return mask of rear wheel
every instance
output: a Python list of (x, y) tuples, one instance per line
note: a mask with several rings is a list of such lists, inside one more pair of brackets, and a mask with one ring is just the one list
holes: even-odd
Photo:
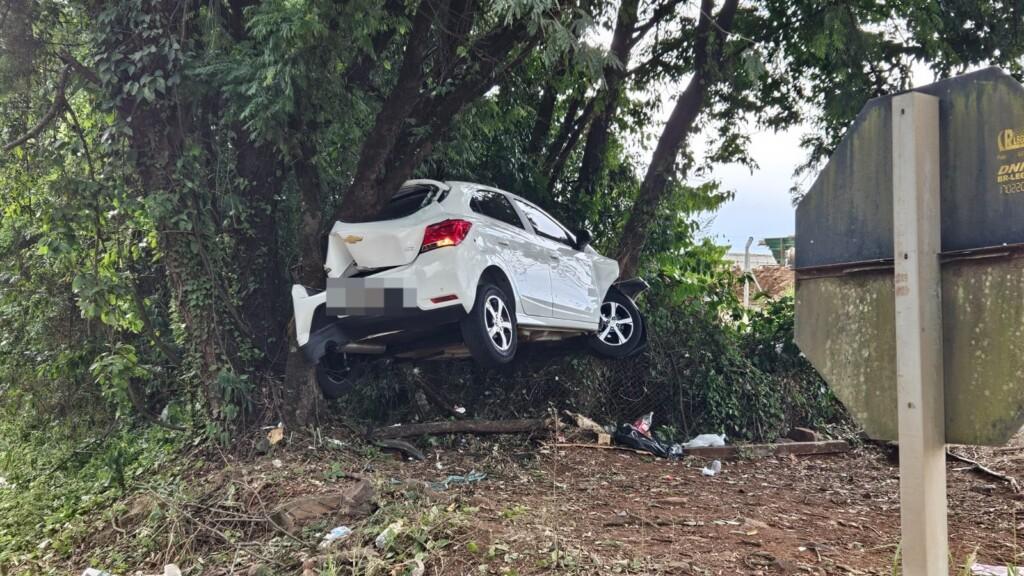
[(478, 288), (475, 302), (471, 311), (461, 322), (461, 330), (464, 341), (474, 360), (485, 366), (494, 366), (508, 363), (514, 358), (518, 345), (516, 320), (510, 297), (498, 286), (485, 281)]
[(636, 306), (630, 298), (613, 288), (608, 293), (600, 309), (600, 321), (598, 331), (587, 339), (592, 349), (600, 354), (615, 358), (623, 358), (637, 351), (643, 337), (644, 326), (642, 318)]
[(349, 369), (343, 355), (338, 353), (329, 353), (323, 357), (316, 367), (315, 374), (318, 386), (326, 399), (335, 399), (341, 397), (352, 389), (352, 385), (349, 375)]

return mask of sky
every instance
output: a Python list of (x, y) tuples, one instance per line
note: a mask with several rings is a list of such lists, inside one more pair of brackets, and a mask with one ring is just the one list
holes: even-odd
[(706, 224), (702, 234), (713, 239), (720, 245), (732, 245), (731, 252), (741, 252), (748, 237), (753, 236), (755, 240), (751, 247), (752, 253), (769, 253), (768, 248), (756, 246), (762, 238), (793, 235), (794, 231), (794, 209), (790, 189), (795, 181), (793, 173), (797, 166), (806, 161), (807, 151), (799, 147), (800, 136), (805, 130), (804, 126), (796, 126), (785, 132), (759, 132), (752, 135), (749, 150), (758, 167), (754, 170), (739, 164), (716, 165), (709, 177), (719, 181), (723, 189), (734, 191), (735, 197), (720, 208), (716, 213), (702, 218)]

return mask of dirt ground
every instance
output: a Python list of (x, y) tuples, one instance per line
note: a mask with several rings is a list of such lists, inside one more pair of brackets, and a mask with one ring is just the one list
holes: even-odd
[[(707, 477), (700, 472), (705, 463), (690, 457), (675, 463), (631, 453), (573, 448), (542, 450), (532, 467), (491, 471), (487, 480), (459, 490), (480, 506), (469, 532), (482, 541), (500, 544), (511, 552), (487, 567), (495, 573), (550, 574), (552, 551), (559, 548), (567, 559), (554, 573), (607, 574), (624, 572), (646, 574), (892, 574), (898, 551), (898, 468), (881, 448), (865, 447), (846, 454), (725, 462), (719, 476)], [(1019, 500), (1007, 484), (962, 469), (966, 464), (951, 461), (948, 467), (951, 554), (959, 564), (976, 553), (978, 562), (1003, 565), (1021, 560), (1015, 536)], [(954, 448), (1010, 473), (1023, 473), (1024, 451), (997, 452)], [(480, 561), (455, 554), (442, 560), (438, 574), (473, 574)], [(437, 477), (431, 462), (406, 465), (408, 474), (419, 477)]]
[[(347, 438), (344, 447), (328, 451), (304, 438), (285, 441), (288, 446), (254, 458), (223, 457), (196, 475), (196, 484), (210, 487), (203, 494), (223, 494), (173, 506), (164, 495), (157, 502), (186, 512), (173, 522), (176, 528), (192, 522), (194, 526), (157, 545), (137, 574), (157, 573), (164, 562), (178, 560), (186, 574), (302, 574), (306, 576), (345, 574), (418, 574), (416, 562), (423, 562), (424, 574), (452, 575), (605, 574), (893, 574), (898, 561), (898, 467), (891, 452), (873, 445), (856, 446), (846, 454), (725, 461), (718, 476), (702, 476), (704, 460), (692, 457), (672, 462), (632, 452), (582, 448), (554, 448), (548, 441), (513, 436), (482, 438), (459, 436), (420, 444), (427, 456), (423, 461), (404, 460)], [(321, 522), (285, 538), (263, 522), (263, 513), (293, 498), (335, 491), (352, 484), (357, 478), (372, 482), (380, 505), (378, 514), (349, 522), (357, 536), (342, 547), (372, 550), (375, 533), (399, 514), (409, 527), (423, 510), (442, 509), (451, 524), (413, 536), (428, 552), (378, 572), (335, 568), (316, 545), (327, 526)], [(968, 469), (967, 463), (948, 461), (951, 553), (954, 563), (1012, 564), (1023, 560), (1017, 539), (1021, 500), (1008, 483)], [(1024, 478), (1024, 438), (1018, 437), (1011, 447), (998, 449), (955, 447), (951, 450), (1009, 475)], [(71, 573), (79, 574), (92, 545), (133, 546), (130, 512), (115, 514), (116, 532), (98, 522), (93, 542), (83, 542)], [(469, 484), (429, 489), (423, 484), (474, 471), (487, 477)], [(229, 508), (258, 528), (236, 528), (221, 522)], [(276, 545), (281, 551), (274, 569), (257, 571), (256, 561), (272, 554)], [(417, 497), (403, 487), (417, 484), (428, 497)]]

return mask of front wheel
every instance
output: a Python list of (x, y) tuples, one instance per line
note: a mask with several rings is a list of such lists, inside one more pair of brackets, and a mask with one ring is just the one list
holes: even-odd
[(461, 322), (461, 330), (464, 341), (472, 356), (480, 364), (486, 366), (495, 366), (509, 363), (514, 358), (517, 348), (517, 326), (514, 311), (510, 297), (498, 286), (484, 282), (478, 288), (476, 298), (473, 308)]
[(639, 310), (630, 298), (613, 288), (608, 293), (600, 309), (600, 321), (598, 331), (592, 335), (588, 337), (588, 343), (593, 350), (602, 355), (614, 358), (623, 358), (630, 355), (639, 350), (639, 346), (643, 339), (644, 325)]

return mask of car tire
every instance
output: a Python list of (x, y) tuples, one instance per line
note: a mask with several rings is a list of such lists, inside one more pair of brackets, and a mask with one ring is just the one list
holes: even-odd
[(348, 369), (343, 360), (337, 360), (330, 355), (323, 357), (316, 366), (315, 375), (317, 383), (324, 397), (328, 399), (337, 399), (349, 392), (353, 388), (351, 380), (348, 376)]
[(598, 331), (587, 337), (589, 346), (596, 352), (601, 355), (613, 358), (624, 358), (642, 349), (641, 343), (644, 339), (644, 326), (643, 319), (635, 303), (627, 296), (613, 288), (608, 293), (602, 303), (600, 311), (601, 320)]
[(516, 353), (518, 344), (516, 319), (510, 296), (498, 286), (485, 281), (478, 288), (475, 302), (473, 308), (459, 323), (465, 344), (474, 360), (481, 365), (491, 367), (506, 364), (512, 361)]

